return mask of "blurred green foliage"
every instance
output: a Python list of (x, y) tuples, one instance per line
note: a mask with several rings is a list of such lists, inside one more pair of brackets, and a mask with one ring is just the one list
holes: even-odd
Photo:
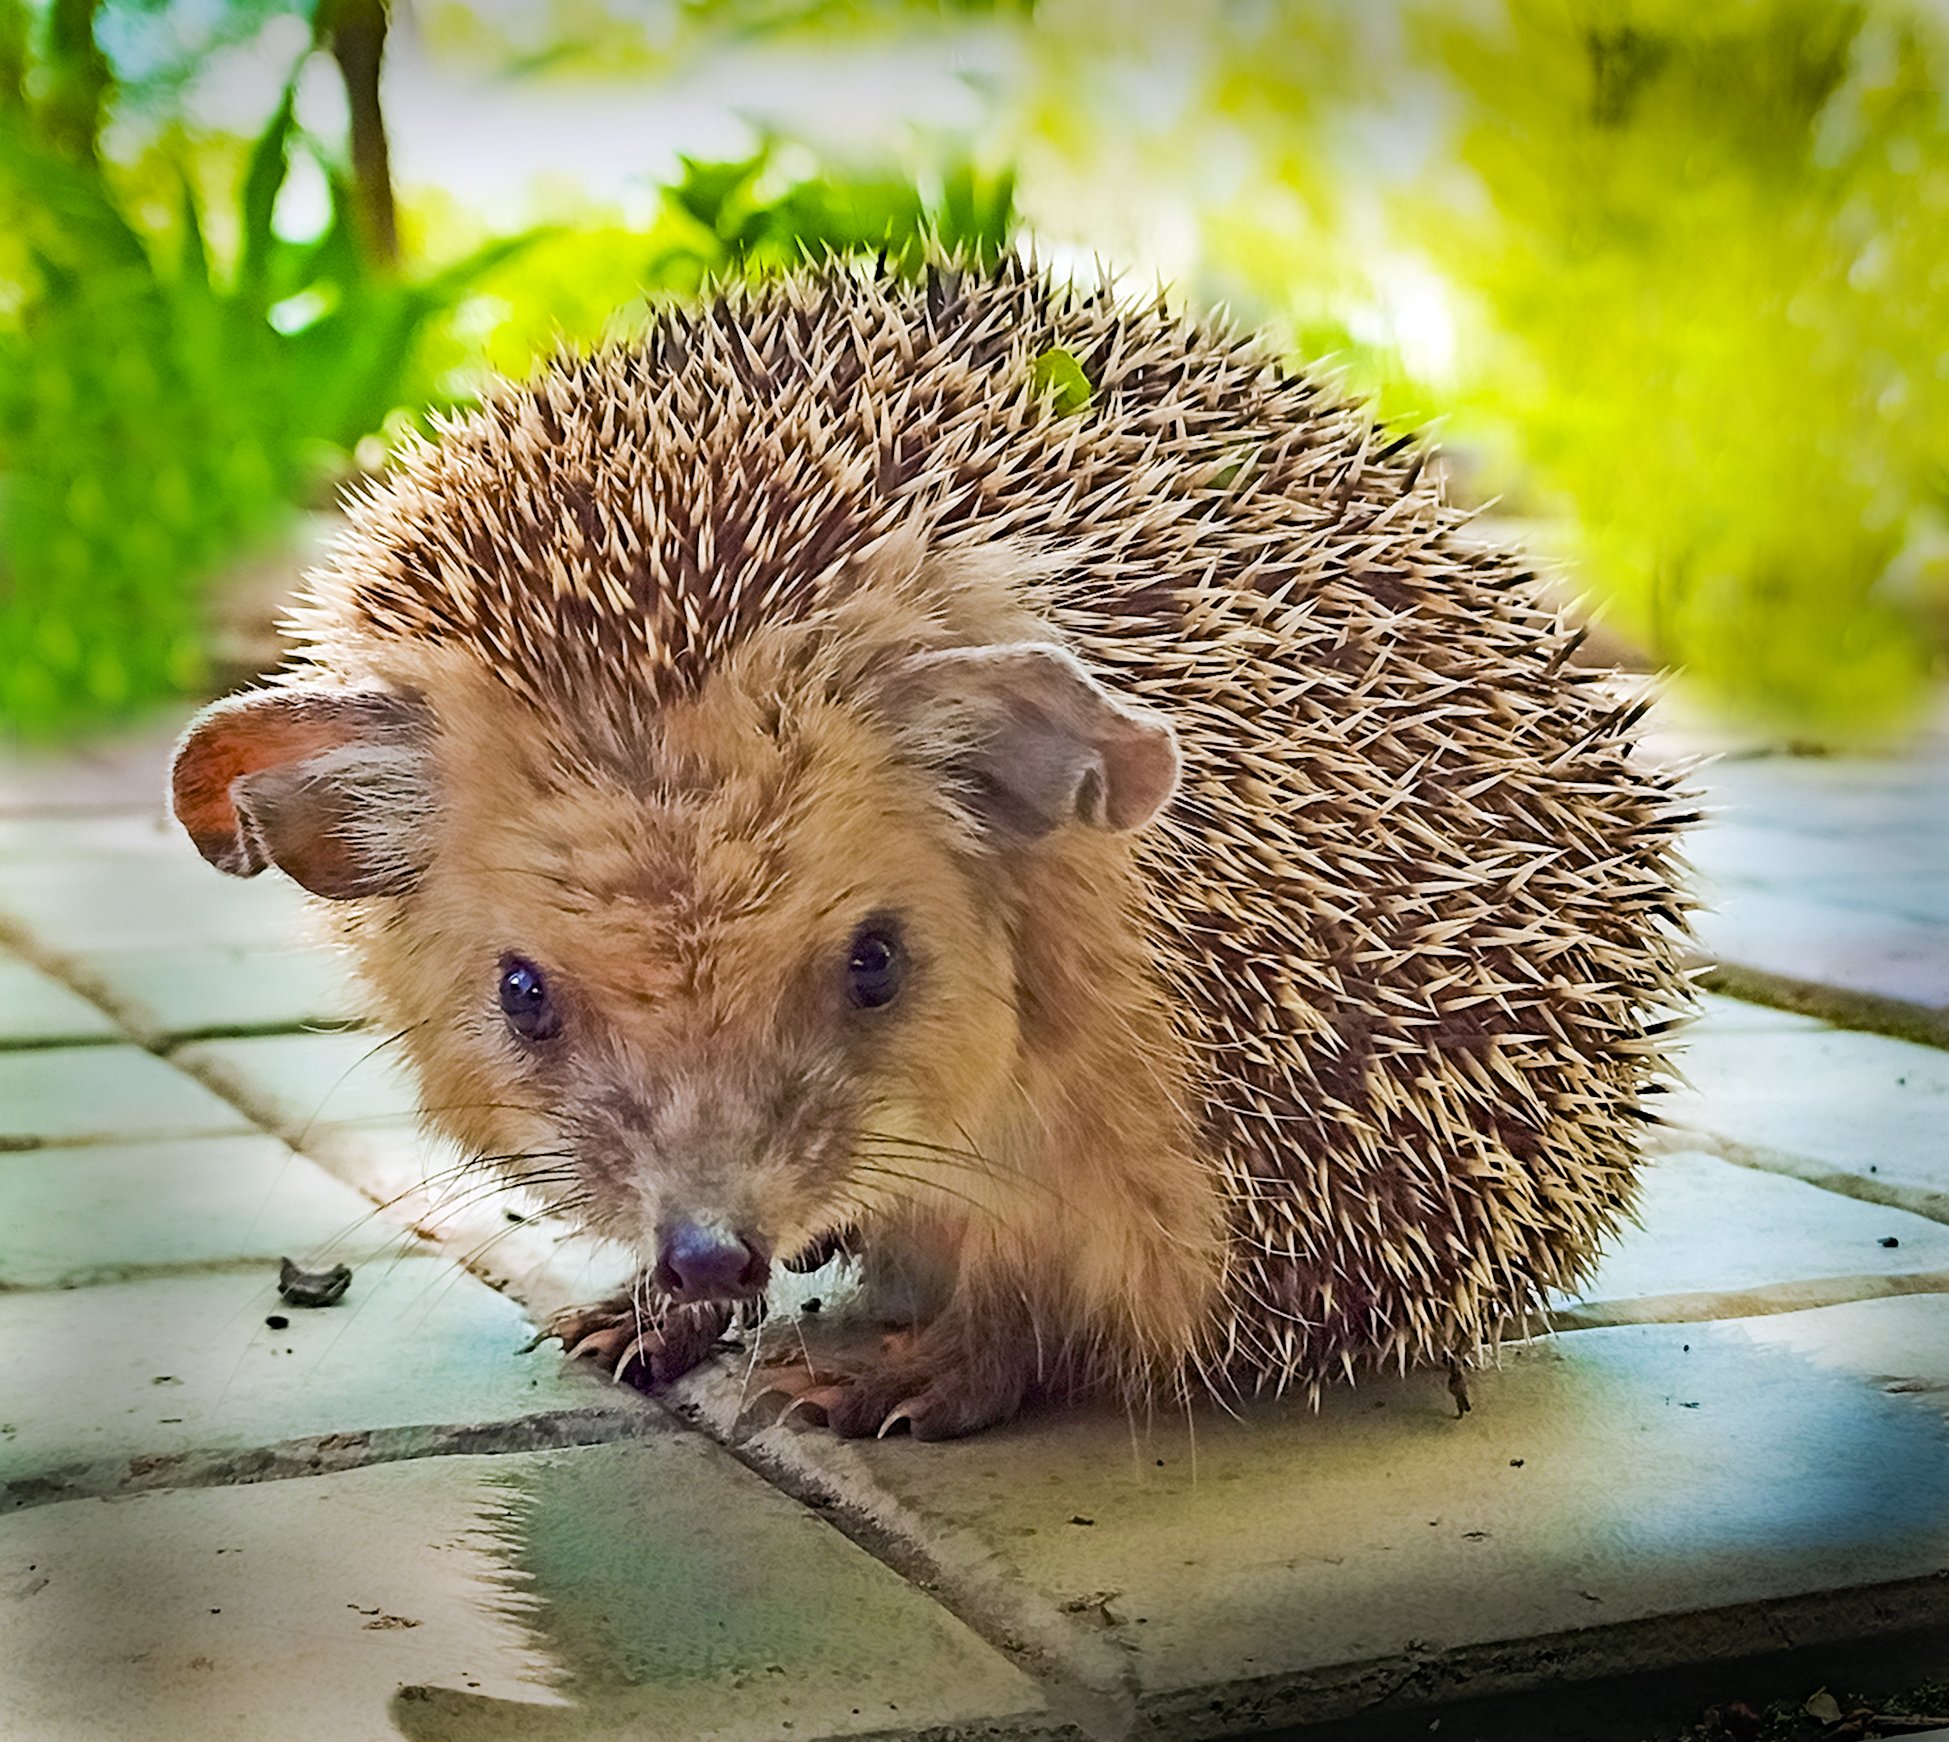
[(815, 172), (779, 182), (769, 177), (770, 149), (742, 161), (712, 164), (685, 160), (683, 177), (670, 191), (670, 203), (695, 225), (692, 238), (661, 258), (659, 277), (675, 270), (693, 290), (700, 278), (733, 268), (747, 272), (774, 270), (831, 254), (884, 253), (897, 265), (918, 269), (928, 247), (936, 245), (991, 264), (1013, 243), (1014, 177), (1008, 172), (986, 175), (964, 160), (951, 163), (930, 191), (898, 175), (836, 177)]
[[(441, 53), (517, 76), (663, 76), (729, 42), (815, 43), (873, 43), (893, 32), (933, 26), (951, 28), (984, 19), (1026, 20), (1036, 12), (1036, 0), (661, 0), (523, 0), (519, 6), (480, 5), (476, 0), (419, 0), (414, 18), (426, 41)], [(231, 4), (273, 4), (276, 0), (230, 0)]]
[(1477, 198), (1459, 203), (1451, 181), (1403, 215), (1468, 302), (1460, 423), (1491, 447), (1505, 488), (1568, 511), (1580, 533), (1583, 572), (1622, 629), (1740, 712), (1820, 737), (1897, 724), (1912, 708), (1929, 659), (1917, 577), (1901, 588), (1903, 558), (1926, 546), (1949, 506), (1949, 59), (1921, 13), (1821, 0), (1518, 0), (1497, 18), (1430, 8), (1425, 41), (1463, 103), (1459, 157), (1477, 179)]
[[(1013, 176), (957, 160), (925, 183), (894, 173), (833, 172), (771, 140), (751, 155), (728, 161), (683, 160), (678, 178), (661, 193), (657, 217), (646, 227), (632, 227), (601, 211), (564, 225), (481, 277), (453, 317), (428, 334), (423, 356), (446, 392), (459, 398), (477, 392), (493, 374), (523, 377), (562, 347), (583, 347), (639, 330), (656, 303), (695, 294), (704, 283), (739, 274), (760, 274), (831, 254), (882, 253), (896, 265), (917, 266), (930, 244), (951, 248), (976, 259), (994, 260), (1013, 243), (1016, 223)], [(464, 214), (451, 214), (443, 227), (465, 226)]]
[(1949, 635), (1949, 14), (1913, 0), (1386, 0), (1355, 9), (1287, 0), (1193, 0), (1118, 16), (1103, 0), (1042, 0), (1018, 103), (1024, 207), (1034, 230), (1166, 260), (1198, 302), (1221, 301), (1295, 354), (1324, 364), (1389, 418), (1435, 427), (1461, 497), (1530, 521), (1612, 628), (1731, 712), (1811, 740), (1875, 734), (1908, 721)]
[(124, 213), (110, 178), (84, 154), (64, 152), (33, 136), (19, 116), (0, 113), (0, 203), (19, 249), (18, 316), (0, 326), (0, 646), (0, 717), (12, 731), (37, 737), (112, 718), (201, 681), (207, 637), (205, 583), (309, 494), (397, 406), (431, 397), (414, 378), (416, 334), (477, 274), (520, 247), (520, 239), (498, 241), (437, 273), (410, 282), (375, 273), (354, 238), (345, 179), (321, 156), (331, 195), (328, 222), (314, 239), (290, 242), (273, 229), (273, 213), (297, 150), (316, 150), (295, 132), (289, 90), (249, 152), (237, 197), (235, 257), (225, 269), (212, 262), (198, 196), (183, 177), (174, 236), (145, 236)]
[[(692, 293), (707, 276), (767, 269), (824, 253), (870, 250), (917, 262), (929, 236), (991, 259), (1007, 244), (1013, 217), (1011, 180), (955, 166), (926, 191), (900, 176), (781, 175), (771, 147), (735, 162), (688, 162), (649, 231), (603, 223), (480, 241), (444, 268), (409, 279), (377, 269), (359, 241), (354, 192), (333, 156), (295, 128), (290, 88), (250, 149), (236, 196), (234, 260), (213, 264), (200, 201), (183, 173), (173, 234), (145, 234), (124, 209), (135, 203), (98, 164), (37, 139), (19, 117), (0, 111), (0, 214), (11, 220), (14, 251), (0, 265), (19, 313), (0, 322), (0, 648), (0, 721), (14, 734), (40, 738), (108, 722), (205, 681), (211, 583), (256, 541), (276, 538), (289, 512), (347, 473), (362, 443), (394, 421), (468, 399), (493, 371), (521, 375), (562, 345), (592, 342), (627, 325), (660, 296)], [(329, 218), (315, 238), (290, 241), (273, 224), (281, 192), (301, 152), (325, 175)]]
[[(964, 73), (987, 118), (972, 136), (917, 126), (903, 149), (845, 167), (775, 136), (730, 161), (683, 158), (646, 219), (556, 196), (549, 229), (507, 241), (437, 189), (408, 190), (398, 271), (367, 259), (346, 154), (294, 126), (289, 96), (254, 143), (196, 136), (177, 119), (207, 57), (329, 28), (310, 0), (122, 0), (0, 0), (0, 647), (0, 717), (43, 734), (108, 719), (200, 677), (211, 578), (393, 431), (569, 346), (637, 329), (656, 305), (719, 278), (862, 249), (914, 261), (928, 236), (992, 257), (1029, 232), (1046, 259), (1153, 260), (1199, 302), (1221, 299), (1300, 356), (1322, 357), (1387, 417), (1439, 422), (1461, 491), (1568, 531), (1579, 582), (1624, 634), (1741, 714), (1827, 741), (1902, 723), (1949, 639), (1949, 24), (1917, 0), (1397, 0), (1330, 8), (1305, 0), (966, 0), (556, 0), (514, 11), (432, 0), (418, 15), (427, 43), (495, 79), (677, 81), (687, 64), (717, 67), (735, 110), (738, 66), (831, 67), (836, 52), (905, 32)], [(324, 227), (297, 239), (273, 221), (290, 180), (324, 178)], [(102, 117), (137, 118), (146, 143), (105, 166), (91, 150)], [(93, 12), (114, 23), (115, 68), (75, 24)], [(1060, 399), (1089, 389), (1048, 376)]]

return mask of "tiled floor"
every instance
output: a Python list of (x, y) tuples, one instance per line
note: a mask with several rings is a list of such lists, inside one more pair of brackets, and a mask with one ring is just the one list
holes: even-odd
[[(1702, 929), (1740, 990), (1814, 1012), (1708, 997), (1636, 1230), (1538, 1341), (1507, 1350), (1459, 1420), (1440, 1376), (1412, 1375), (1299, 1407), (1133, 1421), (1109, 1411), (1039, 1417), (960, 1444), (845, 1443), (746, 1409), (735, 1365), (696, 1375), (662, 1407), (525, 1347), (529, 1315), (599, 1291), (625, 1266), (441, 1177), (389, 1056), (342, 1024), (346, 994), (281, 883), (220, 881), (158, 817), (161, 736), (67, 768), (0, 768), (0, 1734), (40, 1737), (423, 1738), (1213, 1737), (1949, 1622), (1949, 1053), (1924, 1043), (1949, 1016), (1949, 739), (1932, 736), (1911, 757), (1865, 762), (1734, 756), (1706, 775), (1720, 812), (1697, 845), (1715, 907)], [(282, 1307), (273, 1284), (282, 1257), (355, 1267), (351, 1293), (326, 1312)]]

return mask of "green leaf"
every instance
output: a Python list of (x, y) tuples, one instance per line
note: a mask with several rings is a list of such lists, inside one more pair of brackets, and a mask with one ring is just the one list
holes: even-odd
[(26, 231), (36, 244), (49, 244), (48, 253), (58, 252), (64, 264), (73, 269), (109, 267), (146, 278), (152, 271), (147, 251), (139, 235), (117, 209), (100, 173), (69, 162), (34, 138), (21, 118), (0, 109), (0, 194), (13, 188), (26, 197)]
[(361, 292), (372, 279), (353, 215), (353, 195), (349, 178), (327, 163), (324, 168), (328, 193), (328, 220), (320, 234), (311, 242), (279, 247), (274, 260), (276, 283), (267, 286), (265, 299), (268, 304), (320, 283), (337, 284), (349, 294)]
[(241, 256), (237, 282), (240, 293), (260, 293), (264, 284), (275, 240), (272, 224), (276, 203), (288, 171), (289, 146), (294, 125), (295, 81), (286, 84), (277, 108), (262, 134), (253, 144), (241, 192), (240, 209)]
[(944, 175), (935, 227), (940, 243), (950, 251), (990, 265), (1006, 251), (1013, 222), (1014, 177), (1009, 170), (988, 177), (981, 174), (971, 161), (963, 160), (951, 166)]
[(206, 295), (210, 288), (209, 258), (201, 217), (192, 183), (186, 170), (179, 170), (182, 239), (179, 275), (183, 289)]
[(1052, 346), (1037, 357), (1031, 370), (1031, 392), (1037, 396), (1050, 395), (1055, 411), (1060, 415), (1074, 414), (1087, 408), (1092, 396), (1092, 385), (1080, 362), (1069, 350)]
[(668, 192), (679, 206), (719, 236), (728, 240), (739, 233), (748, 219), (748, 189), (768, 162), (768, 147), (746, 160), (710, 162), (680, 156), (684, 179)]

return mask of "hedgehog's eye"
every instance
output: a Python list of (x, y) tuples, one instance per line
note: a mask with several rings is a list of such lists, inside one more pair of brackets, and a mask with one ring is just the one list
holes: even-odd
[(561, 1029), (560, 1017), (551, 1000), (545, 977), (534, 963), (520, 956), (506, 955), (501, 958), (499, 977), (499, 1003), (509, 1025), (517, 1035), (532, 1043), (552, 1039)]
[(859, 1009), (877, 1009), (890, 1003), (899, 992), (904, 977), (905, 959), (899, 944), (897, 929), (890, 920), (871, 920), (856, 933), (850, 946), (847, 967), (847, 987), (850, 1000)]

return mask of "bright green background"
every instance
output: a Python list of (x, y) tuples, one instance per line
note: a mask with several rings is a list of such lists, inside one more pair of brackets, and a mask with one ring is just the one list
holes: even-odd
[[(537, 191), (518, 222), (428, 184), (398, 187), (398, 257), (373, 244), (343, 123), (299, 125), (346, 15), (375, 0), (323, 0), (324, 12), (251, 0), (0, 0), (0, 731), (40, 739), (107, 727), (209, 681), (209, 624), (225, 578), (430, 413), (470, 398), (493, 369), (521, 374), (559, 343), (590, 344), (720, 271), (765, 269), (824, 247), (913, 249), (928, 226), (984, 250), (1027, 241), (1056, 263), (1131, 262), (1195, 302), (1218, 300), (1450, 448), (1451, 493), (1526, 523), (1623, 638), (1731, 713), (1821, 743), (1889, 732), (1914, 716), (1949, 623), (1949, 54), (1939, 9), (1802, 0), (1508, 0), (1508, 4), (1055, 0), (1000, 6), (763, 0), (416, 7), (414, 53), (527, 93), (635, 89), (652, 105), (711, 67), (801, 68), (809, 91), (837, 64), (965, 66), (972, 122), (893, 128), (871, 153), (822, 153), (754, 124), (745, 149), (642, 165), (660, 191), (647, 203), (557, 184)], [(211, 125), (197, 83), (226, 55), (260, 69), (249, 125)], [(395, 137), (412, 124), (390, 69), (384, 103)], [(1086, 408), (1087, 389), (1049, 364), (1051, 388)]]

